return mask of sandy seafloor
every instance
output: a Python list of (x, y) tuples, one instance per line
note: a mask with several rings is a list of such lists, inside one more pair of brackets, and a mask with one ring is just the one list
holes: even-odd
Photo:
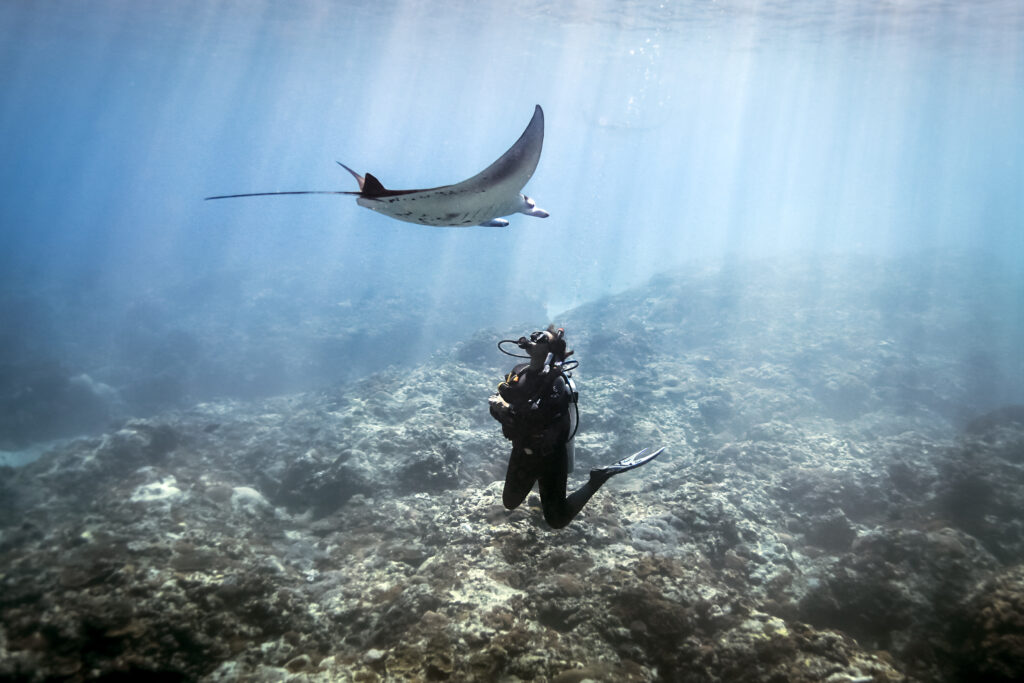
[(0, 467), (0, 680), (513, 681), (1007, 681), (1024, 679), (1024, 409), (1019, 406), (1024, 365), (1018, 289), (976, 255), (932, 254), (909, 258), (831, 258), (814, 261), (750, 261), (657, 274), (647, 285), (571, 310), (558, 319), (577, 353), (581, 414), (576, 477), (644, 446), (665, 444), (667, 453), (644, 469), (613, 479), (565, 531), (547, 529), (535, 494), (511, 513), (499, 501), (508, 446), (487, 411), (487, 397), (509, 364), (493, 343), (531, 330), (442, 328), (457, 336), (428, 360), (323, 389), (250, 400), (213, 400), (120, 422), (100, 435), (64, 442), (21, 468)]

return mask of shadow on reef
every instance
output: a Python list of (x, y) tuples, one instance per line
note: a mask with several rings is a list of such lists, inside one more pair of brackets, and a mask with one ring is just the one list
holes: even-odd
[[(0, 450), (20, 450), (38, 442), (100, 432), (133, 417), (144, 417), (208, 400), (253, 399), (351, 382), (388, 366), (411, 367), (450, 342), (450, 320), (459, 320), (462, 328), (475, 329), (494, 322), (502, 293), (474, 292), (473, 298), (437, 297), (423, 289), (359, 285), (345, 279), (334, 282), (314, 282), (301, 270), (283, 267), (275, 272), (255, 273), (229, 271), (210, 273), (156, 291), (118, 292), (98, 288), (4, 292), (0, 296), (0, 317), (5, 323), (0, 342)], [(542, 316), (542, 303), (526, 295), (517, 308), (525, 315)]]
[(84, 374), (74, 375), (56, 361), (38, 361), (22, 365), (0, 362), (0, 450), (18, 450), (35, 442), (84, 433), (107, 427), (123, 413), (124, 407), (114, 388), (96, 381)]
[[(883, 297), (877, 269), (898, 293), (904, 268), (843, 263), (802, 272), (770, 265), (745, 271), (746, 290), (727, 273), (662, 275), (647, 286), (571, 312), (581, 410), (576, 477), (644, 443), (667, 443), (670, 450), (633, 476), (612, 479), (565, 530), (547, 528), (535, 494), (513, 512), (500, 503), (508, 447), (487, 411), (486, 399), (506, 369), (493, 344), (513, 331), (478, 333), (411, 369), (385, 371), (329, 389), (250, 401), (209, 401), (59, 446), (22, 468), (0, 468), (0, 680), (82, 680), (154, 673), (172, 680), (304, 680), (630, 681), (1011, 681), (1024, 679), (1023, 559), (1024, 431), (1019, 408), (991, 406), (964, 377), (975, 356), (963, 353), (979, 314), (965, 312), (981, 294), (964, 289), (960, 270), (945, 264), (962, 296), (885, 295), (892, 308), (906, 303), (909, 319), (862, 304)], [(995, 326), (989, 356), (1015, 382), (1012, 334)], [(914, 329), (944, 328), (919, 355)], [(816, 295), (794, 303), (811, 281)], [(992, 401), (1010, 390), (989, 386)]]

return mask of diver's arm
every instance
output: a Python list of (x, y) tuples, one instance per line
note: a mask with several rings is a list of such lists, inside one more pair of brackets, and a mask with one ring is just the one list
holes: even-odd
[(510, 406), (500, 395), (496, 394), (490, 396), (488, 400), (489, 406), (489, 411), (492, 417), (502, 423), (506, 422), (510, 417)]

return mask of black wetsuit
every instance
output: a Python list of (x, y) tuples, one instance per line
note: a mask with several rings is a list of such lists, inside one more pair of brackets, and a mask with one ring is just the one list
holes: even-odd
[(554, 370), (545, 375), (525, 364), (515, 366), (510, 376), (519, 378), (513, 383), (505, 386), (500, 394), (510, 407), (505, 411), (492, 405), (491, 414), (502, 423), (503, 433), (513, 444), (503, 492), (503, 504), (510, 510), (520, 505), (532, 489), (534, 482), (538, 482), (545, 521), (553, 528), (563, 528), (573, 519), (607, 478), (593, 478), (567, 497), (566, 490), (576, 418), (572, 390), (561, 372)]

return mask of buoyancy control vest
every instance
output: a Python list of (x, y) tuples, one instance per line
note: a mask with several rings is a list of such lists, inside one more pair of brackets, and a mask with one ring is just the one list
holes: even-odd
[(531, 368), (529, 364), (523, 363), (515, 366), (498, 386), (498, 394), (510, 406), (507, 415), (502, 421), (504, 435), (512, 441), (544, 442), (550, 439), (557, 439), (565, 444), (568, 471), (572, 472), (574, 468), (574, 446), (573, 441), (578, 425), (578, 392), (570, 373), (557, 366), (549, 366), (547, 374)]

